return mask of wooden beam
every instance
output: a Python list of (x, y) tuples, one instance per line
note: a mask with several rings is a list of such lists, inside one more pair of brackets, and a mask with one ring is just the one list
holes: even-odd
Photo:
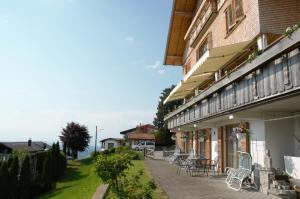
[(194, 17), (193, 16), (193, 12), (180, 11), (176, 11), (173, 13), (177, 16), (180, 16), (190, 18)]
[(169, 56), (171, 55), (167, 56), (167, 58), (174, 59), (182, 59), (182, 56)]

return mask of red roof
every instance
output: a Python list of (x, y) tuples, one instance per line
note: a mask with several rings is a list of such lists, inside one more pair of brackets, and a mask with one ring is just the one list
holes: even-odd
[(140, 133), (136, 132), (138, 133), (132, 133), (128, 134), (128, 139), (137, 140), (155, 140), (155, 138), (154, 134), (150, 133)]

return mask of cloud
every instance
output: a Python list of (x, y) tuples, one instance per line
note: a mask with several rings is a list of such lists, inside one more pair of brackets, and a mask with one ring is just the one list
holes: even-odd
[(155, 63), (150, 65), (146, 65), (145, 68), (148, 69), (152, 70), (157, 72), (157, 74), (162, 75), (166, 74), (166, 71), (161, 64), (160, 61), (155, 61)]
[(131, 43), (135, 42), (135, 40), (132, 36), (127, 36), (125, 39), (125, 41), (129, 42), (127, 43)]
[(156, 72), (160, 75), (164, 75), (165, 74), (165, 70), (164, 69), (160, 69)]
[(155, 61), (155, 63), (154, 64), (145, 66), (147, 69), (151, 69), (155, 70), (161, 66), (160, 61)]

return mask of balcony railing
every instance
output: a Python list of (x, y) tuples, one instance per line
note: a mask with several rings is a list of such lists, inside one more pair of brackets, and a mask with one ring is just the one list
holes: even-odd
[(294, 35), (292, 39), (284, 38), (250, 63), (246, 63), (230, 74), (225, 78), (215, 84), (197, 96), (168, 115), (165, 119), (167, 120), (169, 129), (173, 129), (193, 122), (214, 117), (252, 105), (258, 104), (263, 101), (286, 95), (293, 92), (300, 93), (300, 31), (297, 31)]
[(204, 33), (209, 24), (212, 20), (211, 20), (217, 11), (217, 4), (216, 0), (206, 0), (205, 2), (204, 0), (198, 11), (195, 18), (192, 23), (190, 27), (185, 36), (185, 39), (189, 39), (189, 44), (192, 46), (196, 40), (197, 38), (201, 37)]

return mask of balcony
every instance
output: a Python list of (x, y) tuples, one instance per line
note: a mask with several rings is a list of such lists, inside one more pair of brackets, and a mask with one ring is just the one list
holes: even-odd
[(246, 50), (248, 46), (253, 42), (251, 41), (245, 41), (247, 42), (242, 42), (225, 46), (209, 49), (211, 50), (206, 50), (199, 60), (195, 63), (190, 71), (186, 74), (181, 82), (175, 87), (167, 98), (164, 102), (165, 103), (173, 100), (185, 98), (187, 96), (193, 94), (194, 90), (202, 83), (203, 83), (215, 72), (226, 65), (231, 60)]
[(202, 37), (212, 22), (217, 13), (217, 1), (215, 0), (204, 0), (198, 10), (184, 38), (185, 40), (189, 40), (190, 47), (191, 46), (192, 46)]
[(291, 39), (284, 38), (272, 46), (268, 48), (265, 52), (250, 63), (244, 63), (229, 75), (217, 82), (198, 95), (194, 97), (188, 102), (169, 114), (165, 118), (168, 124), (168, 129), (174, 129), (195, 122), (199, 122), (233, 112), (241, 110), (261, 104), (273, 101), (281, 98), (300, 94), (300, 31), (296, 31)]

